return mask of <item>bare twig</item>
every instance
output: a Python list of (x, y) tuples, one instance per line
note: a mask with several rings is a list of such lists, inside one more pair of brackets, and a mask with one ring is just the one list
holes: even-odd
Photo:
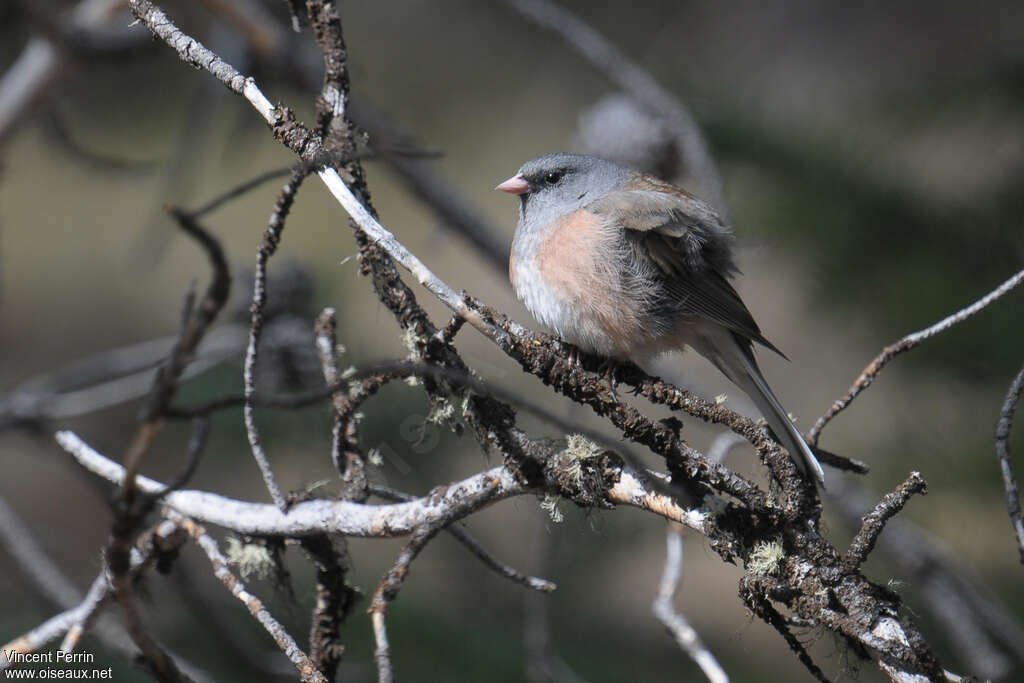
[(103, 604), (110, 593), (110, 582), (105, 565), (101, 572), (93, 582), (79, 606), (59, 616), (66, 616), (71, 620), (65, 631), (65, 634), (60, 646), (60, 650), (66, 652), (73, 651), (93, 620), (98, 614)]
[[(455, 538), (488, 567), (500, 575), (514, 582), (536, 591), (546, 593), (553, 592), (558, 587), (554, 583), (542, 578), (526, 575), (491, 556), (475, 538), (458, 525), (450, 525), (444, 530)], [(411, 501), (416, 499), (412, 495), (383, 486), (372, 484), (368, 488), (371, 494), (386, 500), (399, 501)]]
[(852, 571), (858, 568), (866, 559), (873, 549), (887, 522), (904, 507), (913, 494), (927, 494), (927, 484), (918, 471), (914, 471), (893, 492), (886, 495), (876, 506), (873, 511), (864, 517), (860, 529), (852, 541), (843, 559), (844, 570)]
[(286, 220), (297, 192), (307, 173), (303, 168), (292, 171), (289, 181), (282, 187), (257, 253), (251, 309), (250, 330), (243, 371), (245, 398), (243, 413), (246, 431), (252, 453), (275, 504), (283, 510), (287, 503), (279, 488), (268, 461), (256, 426), (252, 399), (255, 393), (255, 369), (260, 336), (264, 323), (263, 309), (267, 301), (266, 278), (267, 262), (277, 249)]
[(1022, 519), (1020, 496), (1018, 484), (1010, 457), (1009, 437), (1016, 408), (1024, 386), (1024, 368), (1022, 368), (1010, 386), (1000, 412), (1000, 416), (996, 429), (995, 444), (1005, 488), (1008, 513), (1017, 541), (1021, 562), (1024, 563), (1024, 523)]
[(194, 209), (189, 213), (195, 218), (199, 218), (218, 209), (224, 204), (251, 191), (255, 188), (265, 183), (292, 173), (293, 168), (287, 167), (269, 170), (241, 183), (210, 200), (198, 208)]
[[(333, 680), (344, 649), (339, 636), (340, 627), (358, 596), (358, 591), (346, 583), (346, 556), (336, 549), (328, 537), (304, 540), (303, 546), (311, 555), (317, 570), (317, 599), (313, 614), (310, 638), (311, 658), (329, 680)], [(355, 421), (345, 418), (348, 396), (338, 393), (333, 395), (335, 413), (332, 434), (332, 458), (343, 480), (339, 499), (363, 502), (367, 496), (367, 484), (364, 462), (356, 440)], [(314, 327), (315, 343), (325, 381), (329, 384), (338, 384), (340, 377), (335, 356), (337, 345), (335, 330), (336, 321), (334, 308), (325, 308), (317, 318)]]
[[(155, 675), (161, 681), (176, 681), (189, 679), (178, 668), (173, 660), (148, 632), (129, 577), (130, 553), (140, 524), (155, 502), (155, 498), (137, 495), (136, 477), (143, 458), (162, 428), (164, 411), (176, 392), (181, 374), (191, 361), (200, 342), (226, 302), (230, 291), (230, 276), (226, 258), (219, 242), (190, 216), (182, 211), (169, 206), (168, 210), (185, 232), (197, 241), (207, 254), (213, 270), (213, 276), (198, 306), (194, 306), (192, 291), (187, 297), (179, 338), (166, 361), (158, 368), (149, 397), (141, 413), (142, 422), (126, 454), (120, 492), (115, 504), (115, 516), (105, 554), (110, 571), (113, 590), (121, 606), (126, 628)], [(203, 442), (200, 438), (195, 452), (197, 458)]]
[(64, 609), (68, 609), (81, 601), (81, 592), (67, 577), (37, 542), (36, 537), (20, 518), (16, 511), (0, 496), (0, 544), (5, 550), (8, 557), (12, 558), (25, 576), (31, 578), (33, 584), (46, 599)]
[[(59, 648), (64, 651), (72, 651), (86, 628), (89, 621), (96, 615), (110, 594), (110, 585), (106, 566), (92, 583), (85, 597), (75, 606), (52, 617), (30, 631), (3, 645), (2, 649), (8, 656), (0, 657), (0, 672), (14, 663), (10, 653), (33, 653), (42, 651), (49, 643), (63, 636), (64, 640)], [(97, 634), (105, 645), (130, 659), (135, 655), (134, 649), (122, 631), (117, 638), (107, 638), (108, 632), (102, 630)]]
[(721, 179), (699, 127), (690, 112), (678, 98), (664, 88), (641, 66), (629, 58), (598, 31), (572, 12), (548, 0), (504, 0), (505, 4), (540, 26), (560, 36), (598, 71), (641, 104), (659, 116), (673, 133), (673, 140), (686, 170), (701, 183), (705, 199), (724, 216), (725, 205)]
[(812, 445), (816, 445), (823, 429), (833, 418), (845, 409), (863, 390), (867, 389), (878, 375), (893, 358), (917, 346), (928, 339), (968, 319), (1024, 282), (1024, 269), (1011, 277), (980, 299), (929, 327), (910, 334), (883, 349), (881, 353), (865, 368), (843, 397), (835, 401), (825, 414), (820, 417), (808, 433), (808, 439)]
[(247, 590), (244, 583), (231, 572), (226, 559), (220, 551), (217, 542), (200, 526), (191, 520), (172, 511), (167, 511), (168, 517), (186, 531), (206, 554), (213, 567), (215, 574), (235, 597), (244, 604), (250, 612), (271, 636), (296, 667), (300, 674), (301, 680), (316, 683), (326, 683), (327, 680), (315, 666), (278, 621), (271, 615), (262, 602)]
[(386, 638), (382, 641), (378, 640), (378, 647), (375, 657), (378, 661), (379, 681), (390, 681), (393, 674), (387, 644), (384, 620), (391, 604), (396, 598), (410, 570), (412, 563), (430, 540), (440, 531), (456, 520), (483, 506), (500, 494), (499, 481), (493, 480), (488, 485), (457, 502), (443, 515), (432, 521), (423, 523), (414, 529), (410, 538), (403, 547), (394, 564), (382, 579), (373, 597), (369, 611), (374, 617), (373, 621), (375, 634), (382, 633)]
[[(144, 396), (153, 389), (152, 371), (166, 359), (179, 337), (170, 336), (116, 348), (88, 356), (57, 369), (28, 379), (0, 397), (0, 428), (9, 424), (28, 423), (72, 417), (91, 413)], [(237, 324), (227, 324), (211, 329), (197, 348), (194, 361), (182, 372), (181, 379), (193, 377), (230, 358), (235, 358), (244, 347), (247, 328)]]
[[(375, 389), (365, 383), (361, 383), (349, 391), (332, 393), (335, 412), (332, 433), (332, 458), (342, 480), (342, 498), (359, 502), (365, 500), (367, 483), (364, 459), (355, 434), (354, 406), (369, 396)], [(338, 385), (342, 379), (334, 355), (337, 344), (335, 332), (336, 320), (334, 308), (326, 308), (317, 318), (314, 329), (316, 347), (325, 381), (329, 386)], [(353, 396), (353, 391), (358, 392), (358, 396)]]
[[(147, 0), (129, 0), (129, 4), (136, 16), (171, 47), (176, 50), (183, 61), (208, 72), (234, 91), (244, 96), (270, 125), (279, 127), (279, 133), (294, 150), (303, 154), (314, 154), (319, 151), (319, 144), (266, 98), (252, 79), (248, 79), (194, 39), (180, 31), (163, 12)], [(438, 278), (388, 231), (384, 228), (351, 191), (334, 168), (324, 168), (317, 172), (329, 190), (372, 241), (413, 274), (417, 281), (472, 325), (489, 337), (503, 339), (506, 333), (495, 326), (487, 324), (476, 311), (472, 311), (458, 293)]]
[(162, 417), (162, 413), (176, 392), (179, 380), (186, 367), (192, 362), (197, 348), (229, 297), (231, 286), (230, 271), (224, 251), (218, 239), (198, 223), (191, 215), (176, 207), (167, 207), (167, 211), (177, 222), (180, 228), (202, 248), (211, 264), (212, 276), (200, 302), (184, 321), (179, 339), (168, 358), (158, 371), (151, 394), (142, 414), (143, 419), (148, 422), (154, 422)]
[(186, 454), (186, 464), (182, 471), (168, 486), (167, 493), (183, 487), (191, 478), (198, 466), (201, 455), (205, 448), (209, 432), (209, 419), (203, 416), (193, 419), (192, 432)]
[(347, 583), (348, 559), (344, 539), (339, 539), (337, 545), (327, 535), (303, 539), (302, 546), (309, 556), (316, 570), (316, 600), (312, 614), (310, 630), (310, 659), (328, 680), (333, 680), (345, 649), (340, 637), (341, 626), (351, 611), (360, 595), (359, 591)]
[(683, 538), (680, 526), (670, 525), (667, 530), (667, 551), (665, 565), (656, 596), (652, 606), (653, 613), (665, 626), (681, 648), (696, 662), (711, 683), (728, 683), (729, 678), (709, 649), (705, 646), (698, 633), (675, 607), (674, 602), (675, 594), (682, 577), (683, 555)]
[(808, 671), (816, 680), (827, 683), (828, 679), (820, 668), (812, 659), (803, 644), (790, 630), (786, 620), (765, 596), (763, 591), (754, 577), (748, 576), (741, 580), (740, 595), (747, 607), (761, 618), (778, 632)]
[(384, 613), (379, 611), (371, 613), (371, 618), (376, 646), (374, 656), (378, 669), (378, 683), (393, 683), (393, 671), (390, 653), (390, 645), (388, 640)]

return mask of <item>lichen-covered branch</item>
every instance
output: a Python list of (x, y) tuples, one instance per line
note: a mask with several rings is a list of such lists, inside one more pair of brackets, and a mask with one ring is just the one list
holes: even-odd
[(919, 472), (914, 471), (895, 491), (886, 495), (876, 506), (873, 511), (863, 518), (861, 527), (851, 543), (843, 559), (843, 566), (848, 572), (857, 569), (867, 558), (873, 549), (888, 520), (900, 512), (913, 494), (926, 494), (927, 484)]

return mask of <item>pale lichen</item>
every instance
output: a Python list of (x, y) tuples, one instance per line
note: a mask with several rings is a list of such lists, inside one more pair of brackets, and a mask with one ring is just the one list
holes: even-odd
[(227, 549), (226, 554), (229, 564), (236, 566), (243, 580), (248, 580), (251, 576), (262, 580), (272, 575), (274, 571), (274, 559), (267, 547), (261, 544), (253, 543), (244, 543), (241, 539), (230, 535), (227, 539)]
[(774, 574), (778, 569), (785, 555), (781, 540), (775, 539), (770, 541), (763, 541), (756, 544), (747, 561), (746, 568), (752, 574), (763, 576)]
[(564, 516), (559, 507), (559, 497), (548, 494), (541, 499), (540, 505), (541, 509), (545, 511), (554, 523), (560, 523), (564, 520)]

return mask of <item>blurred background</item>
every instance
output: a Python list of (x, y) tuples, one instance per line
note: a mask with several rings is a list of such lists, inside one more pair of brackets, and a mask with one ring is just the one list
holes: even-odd
[[(565, 1), (692, 110), (720, 172), (727, 211), (740, 243), (738, 288), (764, 332), (793, 362), (761, 354), (766, 376), (805, 431), (883, 347), (969, 304), (1021, 269), (1024, 262), (1024, 3), (994, 0), (845, 3), (747, 1), (596, 3)], [(0, 122), (0, 496), (80, 591), (95, 577), (110, 524), (109, 491), (79, 470), (51, 439), (55, 428), (72, 428), (101, 452), (120, 460), (135, 429), (140, 402), (109, 388), (61, 403), (51, 393), (84, 388), (82, 368), (113, 348), (144, 357), (176, 334), (186, 291), (210, 277), (204, 255), (178, 231), (163, 205), (194, 208), (260, 173), (292, 162), (247, 103), (114, 14), (106, 50), (72, 30), (76, 2), (0, 2), (0, 74), (45, 40), (59, 44), (46, 86), (19, 115)], [(383, 127), (440, 157), (367, 163), (369, 187), (383, 222), (441, 278), (532, 326), (500, 268), (409, 191), (408, 171), (446, 184), (504, 249), (515, 230), (516, 201), (490, 189), (533, 156), (657, 132), (657, 122), (622, 125), (613, 86), (566, 45), (502, 2), (398, 0), (386, 3), (338, 2), (348, 46), (354, 104), (366, 128)], [(559, 584), (554, 595), (539, 598), (489, 572), (449, 537), (438, 537), (418, 559), (388, 621), (400, 681), (702, 680), (649, 611), (664, 561), (664, 522), (635, 510), (578, 510), (562, 503), (558, 522), (531, 498), (517, 498), (473, 516), (466, 525), (499, 559)], [(997, 611), (978, 646), (946, 628), (934, 598), (897, 560), (879, 551), (865, 567), (869, 578), (897, 588), (947, 669), (1011, 680), (1022, 676), (1024, 589), (993, 445), (994, 426), (1008, 386), (1024, 359), (1024, 291), (1018, 291), (895, 362), (822, 436), (822, 447), (871, 463), (862, 513), (916, 468), (930, 484), (904, 511)], [(311, 320), (325, 306), (337, 307), (346, 367), (405, 356), (396, 325), (360, 273), (344, 212), (314, 178), (303, 185), (269, 275), (274, 307), (257, 387), (268, 392), (295, 391), (318, 381)], [(197, 549), (187, 546), (172, 575), (147, 577), (148, 617), (162, 641), (223, 681), (295, 677), (273, 643), (213, 577)], [(310, 122), (320, 63), (308, 31), (293, 36), (283, 2), (201, 3), (169, 0), (160, 4), (181, 27), (257, 80), (266, 94)], [(806, 680), (809, 676), (775, 632), (748, 614), (735, 593), (742, 569), (724, 564), (697, 535), (689, 535), (678, 605), (734, 680)], [(416, 494), (493, 465), (472, 441), (430, 421), (422, 390), (396, 382), (366, 405), (360, 443), (383, 453), (373, 479)], [(179, 397), (182, 404), (239, 390), (254, 255), (281, 181), (275, 179), (203, 218), (224, 244), (237, 279), (231, 301)], [(299, 490), (325, 480), (322, 496), (337, 490), (329, 457), (331, 415), (326, 404), (298, 412), (257, 412), (267, 451), (284, 490)], [(248, 500), (269, 501), (249, 451), (239, 409), (218, 414), (193, 486)], [(456, 340), (466, 360), (489, 381), (526, 394), (563, 416), (606, 430), (588, 411), (560, 399), (468, 328)], [(4, 550), (0, 552), (0, 642), (6, 642), (59, 611)], [(305, 646), (314, 577), (301, 552), (287, 552), (294, 595), (256, 579), (251, 586)], [(364, 599), (344, 626), (343, 680), (375, 680), (372, 633)], [(832, 679), (882, 679), (828, 634), (809, 629), (799, 635)], [(732, 406), (747, 411), (746, 399), (698, 358), (665, 358), (657, 370), (708, 396), (726, 393)], [(352, 580), (369, 596), (401, 541), (351, 540)], [(146, 473), (165, 480), (181, 469), (188, 437), (187, 424), (170, 424), (143, 465)], [(147, 680), (146, 675), (90, 638), (84, 645), (121, 680)], [(826, 503), (826, 535), (842, 549), (854, 532), (837, 504)], [(718, 432), (683, 417), (685, 438), (703, 450)], [(726, 464), (761, 481), (751, 449), (736, 448)], [(670, 159), (671, 179), (704, 191), (708, 181)], [(519, 421), (535, 435), (559, 436), (555, 428), (522, 415)], [(449, 319), (444, 308), (416, 289), (437, 325)], [(258, 40), (243, 17), (274, 28)], [(1024, 428), (1017, 426), (1010, 447), (1024, 453)], [(852, 475), (829, 471), (839, 491)]]

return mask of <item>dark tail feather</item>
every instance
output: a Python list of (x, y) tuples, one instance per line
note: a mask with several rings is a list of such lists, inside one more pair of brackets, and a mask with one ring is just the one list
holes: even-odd
[(713, 362), (731, 381), (747, 393), (766, 420), (776, 438), (787, 450), (800, 470), (820, 487), (824, 488), (824, 473), (811, 449), (773, 393), (760, 371), (748, 342), (737, 339), (732, 332), (718, 327), (710, 338), (706, 338), (707, 348), (696, 348), (696, 350)]

